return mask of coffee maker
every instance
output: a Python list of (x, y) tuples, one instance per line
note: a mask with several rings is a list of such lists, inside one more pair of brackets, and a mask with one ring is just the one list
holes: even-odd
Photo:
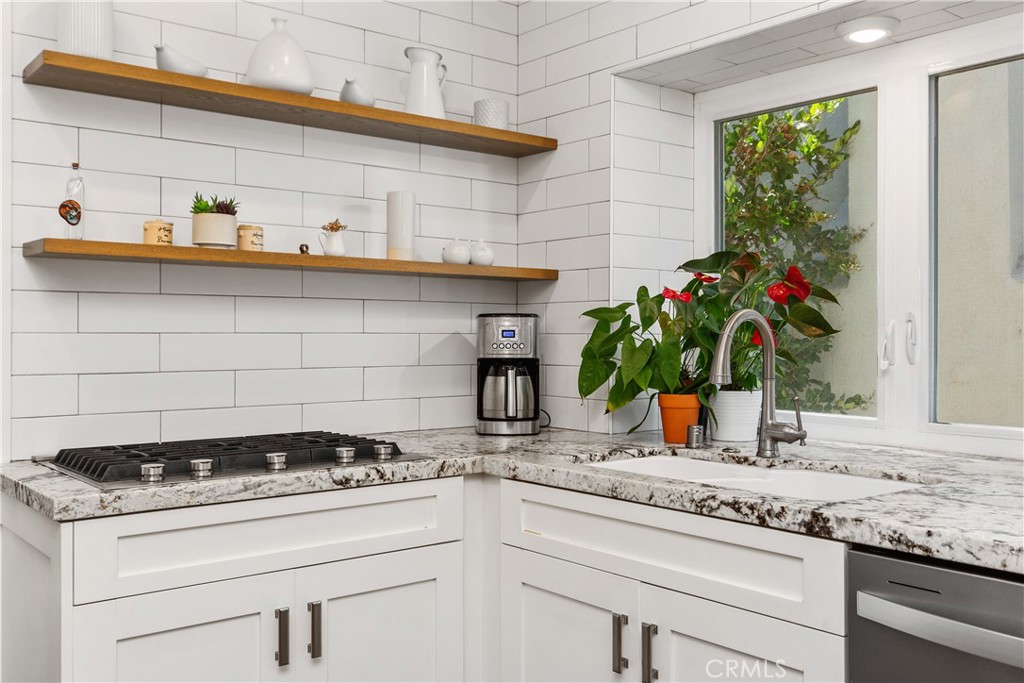
[(539, 362), (537, 350), (537, 333), (538, 315), (509, 313), (505, 314), (482, 314), (478, 316), (477, 407), (477, 433), (493, 435), (525, 435), (538, 434), (540, 430), (539, 409)]

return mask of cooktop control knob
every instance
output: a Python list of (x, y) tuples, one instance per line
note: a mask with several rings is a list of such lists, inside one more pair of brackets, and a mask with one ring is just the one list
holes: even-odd
[(378, 444), (373, 446), (374, 452), (374, 457), (375, 461), (383, 461), (390, 460), (392, 456), (392, 444)]
[(206, 479), (212, 477), (212, 459), (206, 458), (202, 458), (200, 459), (194, 459), (190, 461), (192, 478), (197, 479)]
[(164, 465), (161, 463), (149, 463), (140, 465), (141, 473), (141, 481), (144, 483), (158, 483), (164, 481)]
[(337, 447), (335, 450), (335, 461), (338, 465), (355, 463), (355, 459), (356, 449), (353, 447)]
[(266, 453), (266, 467), (268, 472), (281, 471), (286, 470), (286, 453), (284, 452)]

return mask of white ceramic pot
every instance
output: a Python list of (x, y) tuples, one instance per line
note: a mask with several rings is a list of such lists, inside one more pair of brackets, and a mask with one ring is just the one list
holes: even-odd
[(489, 266), (494, 263), (495, 255), (493, 249), (480, 239), (471, 246), (471, 263), (475, 265)]
[(165, 45), (155, 45), (157, 69), (166, 71), (201, 77), (205, 77), (208, 71), (206, 66), (194, 59), (185, 55), (171, 46)]
[[(424, 48), (410, 47), (405, 49), (405, 55), (410, 61), (410, 72), (405, 111), (409, 113), (444, 119), (445, 117), (444, 105), (441, 90), (447, 77), (447, 67), (441, 63), (442, 55), (434, 51)], [(440, 68), (441, 74), (439, 79), (438, 74)]]
[(345, 83), (341, 89), (339, 97), (340, 101), (348, 103), (371, 107), (375, 106), (375, 97), (361, 84), (355, 79), (346, 79)]
[(442, 260), (444, 263), (457, 264), (469, 264), (471, 260), (471, 248), (467, 243), (461, 240), (454, 240), (446, 245), (442, 251)]
[(331, 231), (321, 230), (318, 236), (324, 255), (329, 256), (345, 256), (346, 253), (344, 244), (342, 231)]
[(474, 124), (481, 126), (507, 130), (509, 123), (509, 102), (501, 99), (483, 99), (474, 102)]
[(192, 243), (197, 246), (224, 249), (234, 249), (237, 245), (237, 217), (229, 214), (211, 213), (200, 213), (192, 215)]
[(250, 58), (247, 73), (247, 83), (254, 86), (288, 91), (308, 95), (313, 91), (314, 83), (312, 70), (306, 53), (301, 46), (285, 29), (287, 20), (282, 18), (272, 18), (273, 28), (256, 46)]
[(732, 391), (719, 390), (712, 402), (714, 417), (710, 421), (712, 439), (718, 441), (756, 441), (759, 426), (762, 392)]
[(113, 0), (68, 0), (58, 3), (58, 18), (57, 49), (62, 52), (89, 57), (109, 60), (113, 59)]

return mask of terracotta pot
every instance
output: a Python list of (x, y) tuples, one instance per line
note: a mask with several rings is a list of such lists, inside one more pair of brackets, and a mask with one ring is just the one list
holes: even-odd
[(699, 423), (699, 415), (700, 403), (697, 394), (685, 394), (681, 395), (659, 393), (658, 400), (661, 416), (664, 440), (668, 443), (686, 443), (688, 427)]

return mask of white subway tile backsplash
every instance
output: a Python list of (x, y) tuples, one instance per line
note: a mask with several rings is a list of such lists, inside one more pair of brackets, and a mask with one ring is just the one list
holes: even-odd
[(588, 270), (588, 293), (590, 301), (608, 302), (610, 295), (610, 268), (597, 268)]
[(507, 281), (441, 278), (433, 277), (422, 277), (420, 284), (420, 299), (424, 302), (461, 302), (507, 304), (515, 305), (516, 301), (516, 283)]
[(616, 257), (615, 262), (616, 268), (650, 268), (670, 271), (693, 257), (693, 244), (687, 241), (626, 235), (614, 235), (613, 240), (613, 248)]
[(694, 219), (692, 210), (660, 207), (660, 236), (664, 238), (679, 239), (689, 241), (693, 241), (693, 223)]
[(633, 0), (629, 2), (605, 2), (594, 8), (589, 12), (590, 18), (590, 36), (592, 40), (598, 37), (609, 34), (627, 27), (637, 25), (686, 7), (690, 4), (689, 0), (661, 0), (655, 1)]
[(161, 437), (161, 426), (160, 413), (128, 413), (101, 415), (23, 418), (11, 420), (11, 460), (22, 460), (37, 456), (53, 456), (62, 448), (115, 444), (126, 444), (159, 441)]
[(516, 214), (517, 210), (517, 186), (513, 184), (498, 183), (480, 180), (473, 180), (471, 188), (472, 196), (472, 206), (474, 210)]
[(164, 372), (182, 371), (296, 368), (301, 367), (301, 334), (177, 334), (169, 333), (160, 335), (159, 344), (159, 369)]
[(589, 231), (589, 235), (598, 235), (609, 234), (611, 227), (611, 215), (610, 202), (602, 202), (589, 205), (589, 222), (590, 226)]
[(168, 411), (160, 414), (160, 440), (171, 440), (195, 439), (275, 433), (293, 432), (302, 430), (302, 407), (298, 405), (280, 405), (274, 406)]
[(299, 369), (242, 371), (236, 372), (235, 401), (238, 406), (263, 405), (276, 405), (298, 403), (321, 403), (358, 400), (362, 398), (363, 369), (359, 368), (319, 368), (315, 369)]
[(622, 135), (678, 145), (693, 147), (693, 130), (692, 119), (678, 114), (617, 101), (615, 105), (615, 132)]
[(693, 209), (693, 180), (654, 173), (648, 173), (624, 169), (616, 169), (615, 176), (616, 198), (629, 202), (688, 209)]
[(473, 23), (515, 35), (518, 35), (518, 14), (516, 5), (490, 0), (472, 0), (472, 19)]
[(301, 155), (303, 150), (303, 128), (297, 125), (165, 105), (162, 112), (162, 137), (171, 139), (184, 140), (224, 146), (245, 148), (287, 154)]
[(420, 235), (426, 237), (459, 238), (492, 242), (515, 243), (517, 222), (515, 214), (497, 213), (440, 207), (422, 206), (420, 212)]
[(421, 170), (426, 173), (432, 173), (442, 175), (451, 175), (507, 183), (517, 183), (517, 159), (502, 157), (474, 152), (430, 146), (424, 146), (421, 155)]
[(161, 28), (160, 22), (154, 19), (121, 12), (115, 12), (113, 18), (113, 48), (115, 52), (151, 58), (155, 58), (154, 53), (154, 44), (160, 44)]
[(303, 4), (303, 12), (307, 15), (327, 20), (336, 23), (386, 34), (394, 35), (413, 40), (418, 40), (420, 36), (419, 12), (413, 9), (390, 3), (366, 1), (352, 2), (307, 2)]
[(19, 77), (12, 81), (11, 96), (12, 118), (39, 122), (146, 135), (159, 136), (161, 108), (158, 104), (24, 84)]
[(228, 407), (235, 403), (234, 374), (230, 372), (182, 372), (174, 373), (119, 374), (85, 375), (79, 376), (79, 412), (83, 414), (98, 413), (122, 413), (164, 410)]
[(161, 213), (166, 217), (180, 217), (176, 222), (175, 243), (189, 244), (191, 240), (191, 228), (190, 209), (193, 197), (197, 191), (208, 197), (213, 194), (223, 197), (233, 197), (237, 200), (239, 221), (261, 224), (282, 225), (302, 225), (302, 194), (297, 191), (205, 183), (164, 178), (160, 183), (161, 187), (160, 199), (162, 210), (153, 210), (157, 214)]
[(610, 131), (610, 107), (608, 102), (603, 102), (551, 117), (547, 123), (547, 129), (548, 135), (559, 140), (562, 145), (573, 141), (609, 135)]
[(215, 266), (200, 266), (164, 264), (160, 268), (160, 291), (165, 293), (186, 294), (205, 294), (251, 296), (287, 296), (296, 297), (302, 295), (302, 272), (295, 270), (244, 268), (227, 268)]
[(546, 78), (548, 84), (553, 84), (627, 62), (635, 59), (637, 50), (636, 29), (632, 27), (553, 54), (547, 57)]
[(424, 13), (420, 19), (420, 40), (435, 45), (512, 64), (517, 64), (517, 38), (512, 35), (485, 27), (470, 24), (436, 15)]
[(542, 406), (551, 414), (551, 427), (586, 431), (588, 427), (588, 414), (586, 404), (579, 398), (566, 398), (551, 396), (545, 396), (542, 400)]
[(302, 338), (302, 364), (304, 368), (342, 367), (397, 366), (416, 365), (419, 359), (419, 340), (417, 334), (381, 334), (304, 334)]
[(609, 246), (607, 236), (594, 236), (580, 238), (552, 241), (547, 243), (547, 267), (559, 270), (569, 270), (609, 267)]
[(616, 135), (614, 145), (615, 168), (631, 169), (655, 173), (660, 172), (660, 145), (656, 141), (630, 137), (623, 135)]
[(401, 399), (399, 400), (385, 400), (312, 404), (303, 406), (302, 411), (303, 419), (302, 426), (303, 430), (315, 430), (336, 431), (342, 433), (366, 435), (375, 433), (414, 430), (419, 428), (419, 401), (415, 399)]
[(58, 14), (58, 7), (56, 3), (39, 0), (13, 3), (11, 7), (11, 30), (16, 33), (52, 39), (57, 40)]
[[(162, 23), (162, 40), (210, 68), (242, 75), (247, 72), (249, 58), (256, 44), (257, 39), (246, 39), (207, 29), (208, 24), (201, 27), (187, 26), (174, 23), (170, 20)], [(268, 20), (264, 35), (273, 28)]]
[[(89, 194), (86, 210), (113, 211), (131, 213), (159, 214), (160, 178), (98, 171), (83, 164), (82, 171)], [(12, 163), (12, 193), (14, 204), (50, 207), (57, 207), (64, 200), (65, 186), (71, 172), (70, 163), (66, 167), (48, 166), (20, 163)], [(88, 237), (89, 216), (85, 213), (82, 224)]]
[(672, 112), (689, 116), (693, 116), (693, 94), (688, 92), (666, 88), (661, 88), (661, 109)]
[(694, 152), (693, 148), (660, 143), (660, 170), (662, 174), (678, 176), (688, 178), (694, 178)]
[(420, 204), (466, 208), (471, 207), (471, 181), (467, 178), (462, 178), (372, 167), (365, 167), (364, 197), (375, 199), (386, 199), (387, 192), (398, 190), (412, 191), (416, 193), (416, 202)]
[(190, 4), (184, 7), (178, 2), (160, 2), (116, 0), (114, 4), (116, 12), (124, 12), (162, 21), (199, 27), (204, 27), (210, 30), (228, 34), (234, 33), (236, 26), (236, 8), (233, 2), (210, 2), (196, 3), (195, 8)]
[(661, 88), (654, 84), (638, 81), (623, 77), (615, 77), (615, 101), (629, 103), (645, 107), (657, 109), (661, 107)]
[(588, 290), (588, 275), (586, 270), (562, 272), (556, 282), (523, 282), (519, 283), (518, 295), (520, 304), (540, 304), (552, 302), (579, 301), (589, 301)]
[(229, 332), (234, 330), (235, 308), (232, 298), (224, 296), (191, 296), (155, 294), (82, 293), (77, 296), (79, 305), (78, 326), (79, 332)]
[(547, 268), (547, 242), (536, 242), (538, 243), (524, 244), (519, 245), (517, 252), (518, 263), (520, 267), (531, 268)]
[(468, 333), (453, 333), (449, 334), (419, 334), (419, 365), (475, 365), (477, 357), (476, 342), (476, 336)]
[(592, 302), (569, 302), (567, 303), (548, 303), (545, 314), (546, 322), (545, 329), (548, 334), (590, 334), (594, 326), (594, 321), (581, 315), (585, 311), (595, 308)]
[(660, 209), (656, 206), (641, 204), (635, 204), (616, 200), (613, 204), (614, 220), (614, 227), (616, 234), (624, 234), (656, 237), (660, 236)]
[(442, 53), (444, 64), (448, 67), (447, 76), (450, 81), (468, 84), (472, 82), (472, 56), (464, 53), (416, 42), (410, 44), (409, 40), (402, 38), (375, 32), (366, 32), (365, 63), (403, 72), (409, 72), (409, 60), (404, 53), (406, 48), (412, 46), (421, 46)]
[(525, 30), (520, 26), (519, 47), (519, 57), (521, 62), (526, 62), (555, 53), (575, 45), (585, 43), (589, 37), (588, 13), (582, 12), (561, 20), (548, 23), (533, 30)]
[(317, 128), (305, 127), (302, 133), (302, 153), (308, 157), (322, 158), (362, 164), (415, 171), (419, 169), (420, 147), (419, 143), (392, 140)]
[(546, 61), (543, 57), (524, 64), (520, 64), (518, 68), (518, 93), (523, 94), (546, 86)]
[[(546, 0), (532, 0), (518, 4), (518, 31), (520, 36), (544, 25), (546, 20)], [(520, 53), (520, 63), (526, 61)]]
[(455, 397), (424, 398), (419, 401), (420, 407), (420, 429), (437, 429), (474, 426), (476, 422), (476, 399), (472, 396), (459, 396)]
[(404, 398), (416, 398), (465, 395), (470, 388), (471, 374), (476, 369), (466, 365), (448, 366), (378, 367), (364, 369), (364, 396), (365, 400)]
[(58, 332), (73, 333), (78, 330), (78, 294), (73, 292), (13, 291), (11, 297), (11, 324), (13, 332)]
[(78, 376), (74, 375), (28, 375), (11, 377), (11, 418), (73, 415), (78, 413)]
[(589, 170), (596, 170), (609, 167), (611, 163), (611, 135), (606, 135), (595, 138), (589, 139)]
[(518, 122), (523, 123), (586, 107), (589, 103), (589, 78), (585, 76), (552, 85), (525, 93), (519, 96), (518, 107)]
[(363, 172), (359, 165), (333, 161), (238, 149), (237, 153), (237, 182), (241, 185), (289, 190), (316, 192), (329, 194), (361, 196), (363, 187)]
[(540, 181), (538, 182), (530, 183), (519, 185), (518, 190), (518, 209), (521, 215), (527, 213), (545, 209), (547, 204), (547, 181)]
[(640, 24), (638, 28), (638, 38), (639, 56), (648, 55), (720, 33), (750, 23), (751, 2), (704, 2)]
[(470, 332), (471, 322), (471, 308), (469, 303), (425, 303), (414, 301), (368, 301), (364, 301), (364, 323), (366, 332), (400, 332), (438, 333)]
[(271, 19), (275, 17), (287, 19), (286, 29), (307, 51), (350, 60), (362, 60), (364, 47), (364, 31), (355, 28), (322, 21), (315, 18), (302, 15), (302, 3), (295, 3), (295, 12), (283, 13), (280, 9), (268, 7), (250, 2), (241, 2), (236, 4), (237, 10), (237, 35), (249, 39), (260, 40), (269, 33), (272, 28)]
[(11, 138), (12, 142), (11, 159), (16, 161), (57, 166), (69, 166), (72, 161), (78, 160), (78, 128), (26, 121), (16, 120), (12, 122)]
[(519, 183), (529, 182), (589, 171), (589, 144), (586, 140), (562, 145), (556, 150), (548, 153), (523, 158), (519, 160)]
[(610, 194), (610, 176), (608, 168), (594, 171), (556, 178), (548, 181), (548, 195), (547, 204), (549, 208), (608, 201)]
[(575, 206), (571, 207), (548, 210), (525, 214), (519, 217), (519, 244), (565, 239), (576, 237), (583, 237), (589, 235), (589, 212), (587, 206)]
[[(513, 65), (480, 57), (472, 57), (472, 85), (513, 95), (517, 93), (518, 83), (518, 69)], [(495, 2), (490, 4), (503, 4)]]
[(110, 372), (154, 372), (158, 370), (159, 352), (159, 339), (157, 335), (145, 334), (110, 334), (16, 333), (11, 335), (11, 359), (12, 375), (101, 373)]
[(312, 298), (308, 299), (245, 297), (236, 299), (235, 318), (235, 332), (321, 332), (325, 333), (362, 332), (363, 302), (353, 300)]

